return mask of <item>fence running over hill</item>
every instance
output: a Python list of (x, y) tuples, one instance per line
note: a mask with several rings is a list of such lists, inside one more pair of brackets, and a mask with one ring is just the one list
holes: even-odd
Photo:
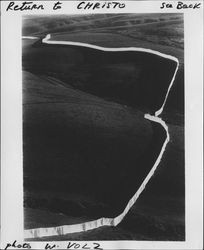
[[(179, 66), (179, 62), (177, 58), (173, 56), (164, 54), (160, 52), (149, 49), (139, 48), (134, 47), (122, 48), (107, 48), (95, 45), (88, 44), (79, 42), (61, 41), (50, 41), (51, 36), (49, 33), (43, 40), (42, 38), (42, 43), (48, 44), (69, 45), (79, 46), (86, 47), (98, 50), (107, 51), (137, 51), (149, 53), (157, 55), (174, 61), (178, 64), (176, 68), (170, 83), (165, 96), (164, 101), (159, 110), (156, 111), (154, 116), (147, 114), (144, 115), (144, 118), (154, 122), (158, 123), (165, 129), (166, 133), (166, 139), (164, 142), (160, 152), (153, 166), (150, 171), (147, 175), (138, 189), (133, 196), (129, 201), (121, 214), (114, 218), (105, 218), (103, 217), (96, 220), (86, 222), (77, 224), (69, 225), (65, 225), (54, 227), (44, 228), (40, 228), (28, 229), (24, 231), (24, 236), (26, 239), (33, 238), (45, 237), (61, 235), (86, 231), (98, 228), (104, 226), (117, 226), (123, 219), (134, 204), (137, 200), (145, 188), (147, 184), (153, 175), (162, 158), (164, 152), (168, 143), (170, 138), (169, 134), (168, 127), (164, 121), (159, 117), (158, 117), (162, 112), (168, 97), (171, 88), (175, 79), (176, 74)], [(25, 39), (35, 39), (32, 37), (22, 37)]]

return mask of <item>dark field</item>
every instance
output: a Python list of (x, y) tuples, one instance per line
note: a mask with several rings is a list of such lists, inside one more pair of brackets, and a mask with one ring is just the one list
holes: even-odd
[(127, 51), (121, 52), (105, 52), (83, 47), (69, 46), (49, 45), (37, 43), (34, 47), (27, 52), (23, 58), (23, 67), (37, 74), (45, 74), (59, 79), (75, 88), (118, 103), (127, 105), (134, 108), (138, 107), (149, 113), (153, 113), (160, 108), (164, 101), (167, 90), (176, 68), (176, 62), (148, 53)]
[(71, 16), (59, 16), (53, 19), (53, 17), (38, 17), (37, 19), (27, 18), (24, 22), (23, 31), (23, 35), (28, 35), (42, 37), (49, 33), (52, 33), (52, 40), (61, 40), (76, 41), (98, 45), (106, 47), (140, 47), (154, 50), (177, 57), (179, 60), (180, 65), (174, 85), (169, 96), (166, 108), (170, 113), (173, 109), (173, 113), (184, 113), (184, 65), (183, 47), (184, 49), (183, 16), (180, 14), (121, 14), (117, 15), (93, 15), (79, 16), (75, 15)]
[[(160, 108), (176, 66), (172, 61), (142, 52), (103, 52), (81, 47), (42, 44), (40, 40), (23, 40), (23, 73), (24, 79), (23, 88), (24, 108), (24, 186), (25, 228), (47, 227), (79, 223), (102, 217), (114, 217), (121, 213), (129, 200), (136, 191), (156, 160), (166, 137), (162, 126), (144, 119), (144, 113), (153, 113)], [(125, 218), (117, 227), (105, 227), (86, 232), (54, 237), (49, 238), (53, 240), (112, 240), (116, 239), (131, 240), (185, 240), (185, 224), (184, 135), (184, 99), (183, 56), (183, 16), (170, 14), (166, 15), (130, 15), (106, 15), (57, 17), (53, 20), (48, 17), (31, 18), (24, 20), (23, 35), (44, 37), (48, 33), (53, 33), (52, 39), (84, 42), (107, 47), (134, 47), (150, 48), (179, 58), (180, 67), (163, 114), (164, 120), (168, 122), (170, 140), (162, 159), (152, 179)]]

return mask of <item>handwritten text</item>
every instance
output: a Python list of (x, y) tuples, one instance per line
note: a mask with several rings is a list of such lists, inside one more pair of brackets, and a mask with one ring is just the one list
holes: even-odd
[(178, 9), (199, 9), (201, 7), (201, 3), (188, 3), (178, 2), (175, 4), (171, 2), (171, 3), (166, 2), (162, 2), (162, 7), (161, 5), (160, 9), (165, 9), (174, 8), (174, 4), (177, 10)]
[(95, 2), (84, 1), (80, 2), (77, 6), (77, 9), (85, 9), (83, 10), (90, 9), (94, 10), (97, 9), (117, 9), (117, 8), (121, 9), (125, 7), (125, 4), (120, 2)]

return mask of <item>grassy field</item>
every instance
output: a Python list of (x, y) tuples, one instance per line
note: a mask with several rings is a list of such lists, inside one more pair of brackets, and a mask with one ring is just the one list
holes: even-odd
[(133, 27), (136, 25), (142, 25), (156, 23), (176, 21), (182, 18), (180, 14), (133, 14), (118, 14), (117, 15), (111, 14), (106, 14), (84, 15), (62, 15), (53, 17), (47, 16), (38, 16), (38, 18), (34, 18), (36, 17), (31, 15), (28, 17), (24, 17), (23, 35), (44, 35), (48, 33), (59, 33), (77, 31), (90, 30), (95, 28), (99, 29), (100, 28), (110, 28), (112, 27), (116, 29), (118, 27)]
[[(153, 125), (144, 118), (141, 112), (136, 112), (124, 106), (103, 100), (76, 90), (63, 87), (49, 86), (50, 82), (41, 79), (27, 73), (24, 79), (25, 83), (24, 100), (24, 163), (25, 185), (30, 188), (31, 192), (36, 188), (41, 190), (41, 196), (44, 189), (54, 192), (53, 197), (46, 198), (47, 194), (41, 199), (40, 203), (42, 207), (53, 206), (57, 203), (59, 207), (59, 212), (80, 214), (81, 209), (76, 213), (77, 206), (71, 208), (71, 203), (69, 200), (69, 194), (75, 192), (84, 196), (84, 201), (80, 200), (87, 210), (93, 209), (86, 199), (87, 194), (94, 199), (106, 204), (100, 208), (103, 213), (91, 212), (97, 216), (106, 212), (110, 216), (116, 215), (120, 212), (139, 186), (146, 175), (150, 170), (160, 150), (164, 140), (163, 130), (160, 125)], [(61, 198), (61, 206), (66, 208), (60, 208), (57, 192), (64, 192), (69, 189), (67, 196)], [(40, 200), (39, 194), (35, 199), (26, 199), (29, 206), (36, 206), (35, 200)], [(148, 159), (144, 158), (146, 153), (148, 153)], [(109, 209), (104, 206), (111, 206)], [(151, 149), (153, 144), (154, 150)], [(104, 187), (104, 179), (106, 184)]]
[[(183, 16), (180, 14), (121, 14), (115, 15), (108, 14), (110, 15), (83, 15), (57, 16), (53, 18), (46, 16), (40, 16), (36, 19), (35, 17), (26, 18), (24, 21), (23, 30), (23, 35), (44, 37), (47, 33), (52, 33), (52, 40), (69, 40), (70, 38), (75, 40), (90, 43), (95, 43), (99, 45), (111, 47), (119, 47), (137, 46), (138, 42), (142, 45), (141, 41), (143, 41), (144, 45), (149, 44), (150, 48), (154, 45), (156, 49), (166, 51), (169, 49), (172, 54), (178, 57), (182, 62), (182, 52), (184, 40), (183, 27)], [(172, 50), (173, 47), (176, 51)], [(107, 32), (109, 36), (106, 35)]]
[(36, 19), (32, 17), (24, 19), (23, 31), (23, 35), (35, 35), (43, 38), (48, 33), (52, 33), (52, 40), (66, 40), (83, 42), (108, 47), (141, 47), (156, 50), (166, 54), (172, 55), (178, 58), (180, 63), (179, 70), (165, 108), (170, 113), (174, 113), (184, 114), (184, 61), (183, 50), (184, 46), (183, 21), (183, 14), (121, 14), (117, 15), (111, 14), (109, 15), (86, 15), (56, 16), (55, 18), (46, 16), (40, 16)]
[(48, 45), (35, 44), (35, 46), (27, 51), (23, 54), (23, 68), (37, 74), (45, 74), (60, 79), (64, 82), (73, 87), (100, 97), (133, 107), (140, 107), (141, 110), (145, 110), (152, 113), (160, 108), (165, 98), (166, 92), (174, 73), (177, 64), (173, 61), (162, 58), (156, 55), (152, 55), (148, 53), (127, 51), (128, 52), (105, 52), (83, 47), (70, 46)]
[[(164, 132), (162, 128), (144, 119), (144, 112), (154, 112), (161, 102), (175, 68), (174, 64), (151, 57), (128, 54), (117, 55), (100, 53), (82, 48), (42, 45), (40, 41), (30, 40), (23, 40), (23, 59), (24, 79), (23, 84), (24, 112), (24, 186), (25, 228), (71, 224), (98, 218), (103, 215), (108, 216), (118, 215), (152, 166), (164, 140)], [(52, 39), (84, 42), (107, 47), (140, 47), (157, 50), (177, 57), (180, 63), (180, 67), (162, 117), (168, 122), (170, 140), (161, 163), (147, 187), (122, 223), (115, 228), (106, 227), (87, 232), (68, 235), (50, 239), (58, 240), (185, 240), (185, 202), (184, 155), (184, 86), (183, 43), (183, 17), (178, 14), (120, 14), (116, 15), (56, 16), (55, 18), (47, 16), (35, 18), (31, 17), (24, 19), (23, 35), (43, 37), (48, 33), (52, 33)]]

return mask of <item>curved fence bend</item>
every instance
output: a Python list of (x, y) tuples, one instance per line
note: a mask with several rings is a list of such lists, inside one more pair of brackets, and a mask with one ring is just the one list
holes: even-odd
[[(144, 118), (154, 122), (158, 123), (165, 129), (166, 133), (166, 138), (164, 142), (160, 152), (156, 160), (151, 169), (147, 175), (138, 189), (133, 196), (128, 202), (125, 208), (121, 214), (114, 218), (105, 218), (103, 217), (96, 220), (89, 221), (82, 223), (70, 225), (64, 225), (55, 227), (41, 228), (28, 229), (24, 231), (24, 237), (28, 239), (29, 238), (36, 238), (52, 236), (63, 235), (71, 233), (74, 233), (86, 231), (98, 228), (104, 226), (116, 226), (120, 223), (137, 200), (156, 170), (162, 158), (164, 152), (169, 141), (170, 137), (168, 127), (164, 121), (159, 117), (158, 117), (162, 112), (169, 94), (171, 88), (174, 82), (177, 71), (179, 66), (179, 62), (177, 58), (173, 56), (164, 54), (160, 52), (149, 49), (139, 48), (134, 47), (120, 48), (107, 48), (95, 45), (88, 44), (79, 42), (61, 41), (51, 41), (51, 36), (49, 33), (43, 40), (42, 38), (42, 43), (47, 44), (70, 45), (86, 47), (104, 51), (136, 51), (145, 52), (153, 54), (175, 61), (177, 64), (176, 68), (166, 93), (164, 101), (159, 109), (155, 113), (155, 115), (145, 114)], [(23, 37), (23, 39), (34, 39), (36, 38), (30, 37)]]

